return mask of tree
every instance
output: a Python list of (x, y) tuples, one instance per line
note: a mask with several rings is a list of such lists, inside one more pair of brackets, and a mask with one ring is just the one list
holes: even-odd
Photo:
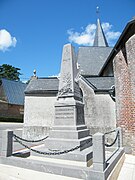
[(19, 75), (20, 77), (21, 73), (17, 71), (20, 71), (20, 68), (13, 67), (12, 65), (4, 64), (0, 66), (0, 80), (2, 78), (6, 78), (10, 80), (20, 80)]

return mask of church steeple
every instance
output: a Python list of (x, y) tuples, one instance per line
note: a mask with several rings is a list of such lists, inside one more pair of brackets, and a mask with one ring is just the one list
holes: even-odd
[(103, 30), (99, 19), (98, 17), (97, 22), (97, 26), (96, 30), (95, 37), (94, 41), (93, 46), (99, 47), (103, 46), (101, 47), (108, 47), (108, 44)]

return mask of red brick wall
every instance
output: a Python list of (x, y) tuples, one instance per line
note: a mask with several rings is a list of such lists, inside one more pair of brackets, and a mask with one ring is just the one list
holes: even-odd
[(130, 121), (131, 127), (130, 127), (132, 139), (131, 137), (131, 145), (133, 154), (135, 154), (135, 35), (134, 35), (127, 41), (126, 45), (127, 55), (127, 59), (128, 65), (129, 75), (131, 86), (131, 96), (130, 109), (131, 107), (130, 114), (131, 112)]
[(121, 49), (115, 57), (114, 60), (114, 75), (115, 79), (116, 95), (116, 106), (117, 122), (117, 126), (118, 126), (122, 127), (123, 131), (123, 141), (125, 148), (126, 152), (130, 153), (135, 154), (135, 36), (132, 36), (127, 42), (125, 46), (125, 48)]
[(4, 93), (3, 88), (4, 87), (0, 86), (0, 117), (4, 117), (17, 118), (22, 118), (24, 109), (24, 106), (20, 105), (14, 105), (8, 104)]

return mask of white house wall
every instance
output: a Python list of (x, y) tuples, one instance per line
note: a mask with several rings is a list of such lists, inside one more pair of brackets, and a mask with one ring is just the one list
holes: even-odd
[(56, 97), (52, 96), (51, 97), (39, 96), (25, 96), (25, 100), (24, 115), (24, 127), (23, 136), (26, 138), (30, 138), (28, 139), (34, 138), (36, 134), (38, 134), (40, 138), (43, 134), (44, 136), (48, 131), (52, 127), (54, 119), (54, 102), (56, 101)]

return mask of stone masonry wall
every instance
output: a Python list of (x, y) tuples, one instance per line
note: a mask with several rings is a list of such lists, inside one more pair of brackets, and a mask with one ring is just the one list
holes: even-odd
[(132, 36), (127, 42), (124, 48), (121, 49), (117, 54), (114, 59), (114, 74), (115, 78), (116, 96), (116, 106), (117, 122), (117, 126), (118, 126), (122, 127), (123, 133), (123, 143), (125, 147), (126, 152), (129, 153), (135, 154), (135, 36)]
[(90, 134), (93, 134), (97, 132), (101, 132), (103, 133), (107, 132), (116, 128), (116, 123), (115, 108), (115, 104), (114, 102), (109, 95), (110, 94), (95, 94), (92, 88), (89, 87), (85, 82), (81, 81), (80, 80), (79, 84), (83, 92), (84, 105), (84, 109), (85, 121), (88, 128), (89, 130), (90, 128)]

